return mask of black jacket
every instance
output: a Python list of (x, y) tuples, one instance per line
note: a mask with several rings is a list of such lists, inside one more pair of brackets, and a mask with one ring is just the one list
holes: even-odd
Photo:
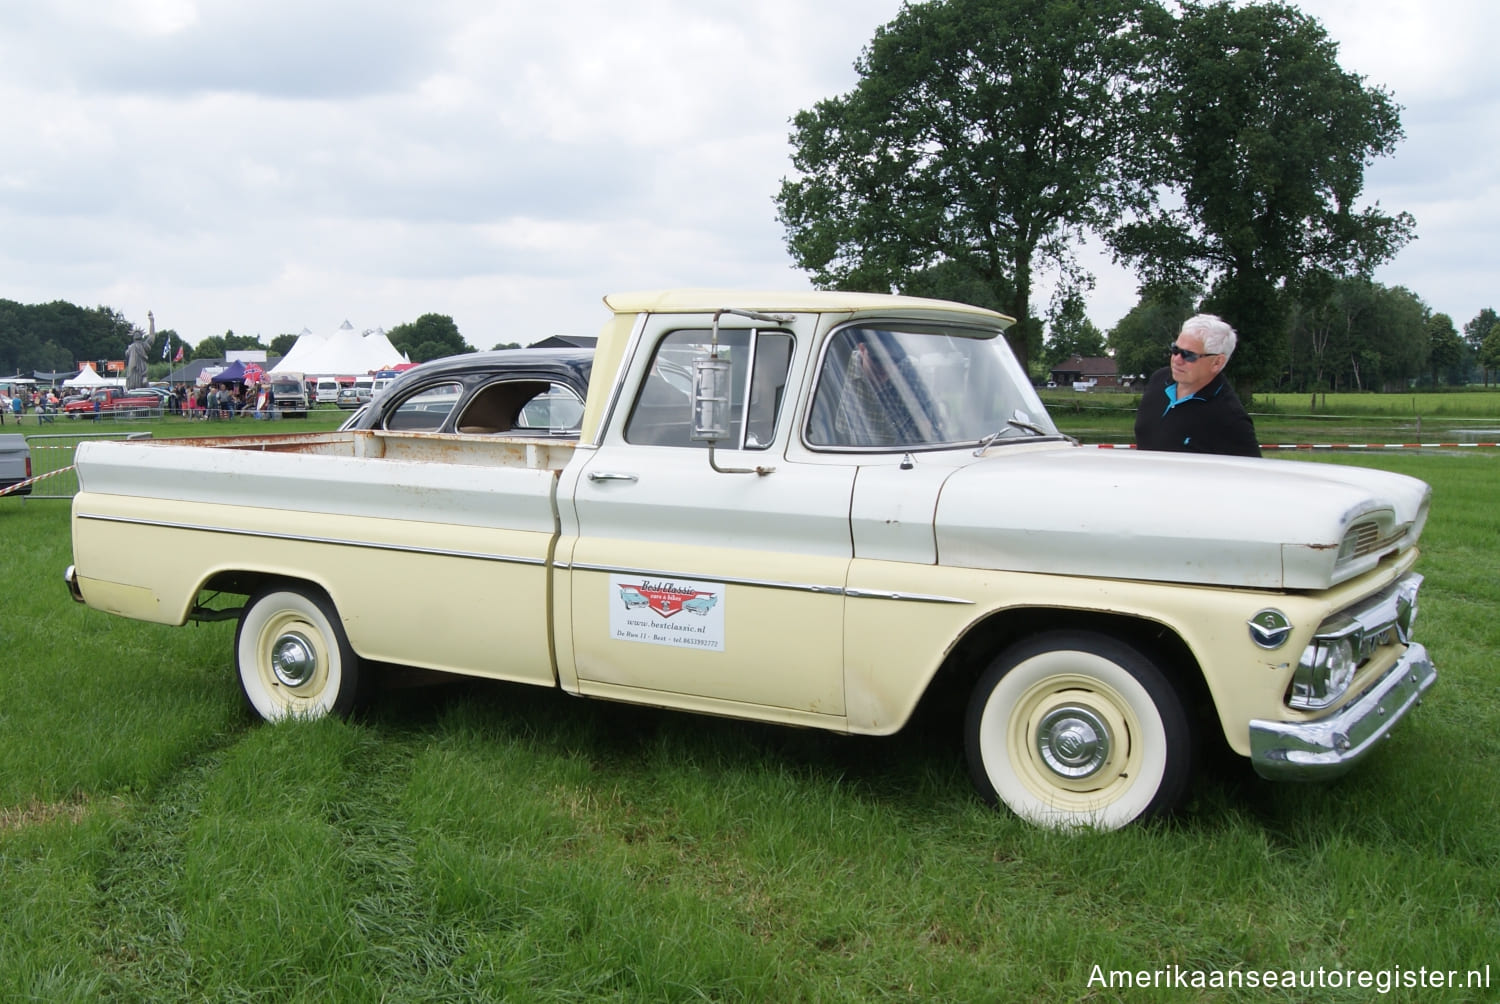
[(1252, 420), (1221, 373), (1190, 397), (1170, 407), (1166, 389), (1174, 383), (1170, 367), (1163, 367), (1152, 375), (1142, 398), (1135, 421), (1135, 438), (1138, 449), (1256, 457), (1261, 455)]

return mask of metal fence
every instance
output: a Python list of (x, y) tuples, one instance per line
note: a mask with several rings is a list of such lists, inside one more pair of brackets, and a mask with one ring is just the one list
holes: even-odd
[(116, 433), (54, 434), (26, 436), (32, 457), (31, 499), (70, 499), (78, 492), (78, 481), (73, 464), (76, 447), (81, 442), (89, 440), (131, 440), (152, 438), (151, 432), (120, 432)]

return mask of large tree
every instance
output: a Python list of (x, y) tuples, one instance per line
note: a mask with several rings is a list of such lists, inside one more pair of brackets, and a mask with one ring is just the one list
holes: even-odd
[(1211, 285), (1204, 307), (1226, 317), (1243, 338), (1230, 373), (1240, 386), (1268, 383), (1283, 367), (1290, 293), (1320, 277), (1366, 276), (1409, 241), (1415, 221), (1407, 214), (1388, 215), (1375, 206), (1359, 208), (1365, 168), (1375, 157), (1389, 154), (1402, 136), (1398, 108), (1389, 94), (1339, 67), (1336, 45), (1317, 21), (1282, 4), (1185, 3), (1179, 20), (1161, 23), (1158, 106), (1163, 116), (1158, 176), (1168, 197), (1155, 210), (1118, 229), (1111, 239), (1120, 258), (1137, 263), (1151, 281), (1205, 281)]
[(1485, 387), (1489, 386), (1489, 377), (1490, 373), (1500, 368), (1500, 323), (1495, 323), (1489, 330), (1488, 334), (1484, 336), (1477, 354), (1477, 360), (1484, 372)]
[(1024, 365), (1040, 340), (1040, 324), (1032, 315), (1030, 292), (1037, 271), (1050, 267), (1072, 269), (1070, 243), (1085, 227), (1103, 231), (1141, 197), (1135, 139), (1143, 107), (1136, 27), (1157, 4), (1130, 0), (936, 0), (906, 5), (892, 22), (880, 28), (855, 64), (860, 80), (853, 91), (796, 114), (791, 139), (798, 178), (784, 180), (776, 202), (792, 256), (819, 287), (938, 294), (998, 307), (1018, 319), (1009, 339)]
[(1493, 327), (1500, 322), (1500, 315), (1492, 308), (1486, 307), (1463, 326), (1463, 337), (1467, 344), (1477, 353), (1482, 347), (1484, 341)]
[(1463, 382), (1461, 368), (1465, 358), (1466, 347), (1450, 316), (1444, 313), (1437, 313), (1428, 318), (1426, 328), (1429, 344), (1428, 364), (1430, 369), (1433, 385), (1436, 386), (1445, 379), (1450, 384)]
[(1043, 357), (1044, 364), (1049, 369), (1073, 357), (1094, 358), (1104, 356), (1106, 352), (1105, 336), (1086, 315), (1085, 302), (1080, 294), (1071, 294), (1060, 298), (1054, 303), (1048, 317), (1048, 330)]
[(1427, 372), (1431, 350), (1431, 310), (1414, 293), (1402, 287), (1386, 287), (1358, 276), (1330, 283), (1311, 304), (1298, 304), (1289, 321), (1291, 363), (1287, 388), (1298, 390), (1374, 390), (1403, 388)]
[(80, 362), (122, 358), (131, 338), (132, 325), (119, 313), (103, 306), (88, 309), (63, 301), (31, 305), (0, 299), (0, 374), (71, 370)]
[(1486, 307), (1463, 326), (1463, 338), (1470, 351), (1469, 355), (1484, 371), (1484, 383), (1488, 386), (1489, 368), (1483, 366), (1481, 359), (1483, 344), (1489, 333), (1500, 321), (1500, 315), (1492, 308)]
[(1430, 346), (1427, 330), (1430, 308), (1414, 293), (1403, 287), (1383, 287), (1376, 285), (1373, 308), (1360, 328), (1354, 350), (1356, 384), (1360, 389), (1403, 390), (1427, 371)]
[(416, 321), (397, 325), (388, 332), (388, 337), (393, 347), (402, 352), (413, 362), (423, 362), (444, 356), (474, 352), (475, 348), (463, 339), (456, 324), (450, 316), (432, 313), (420, 315)]

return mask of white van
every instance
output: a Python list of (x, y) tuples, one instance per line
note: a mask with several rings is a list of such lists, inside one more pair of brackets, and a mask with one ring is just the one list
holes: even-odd
[(315, 404), (336, 404), (339, 390), (339, 384), (336, 378), (329, 376), (317, 378), (315, 394)]

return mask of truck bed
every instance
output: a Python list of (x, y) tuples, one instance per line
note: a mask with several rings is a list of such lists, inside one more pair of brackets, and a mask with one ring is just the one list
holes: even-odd
[(93, 441), (80, 444), (76, 456), (80, 490), (74, 508), (78, 515), (120, 513), (138, 500), (163, 519), (207, 519), (207, 513), (188, 513), (197, 506), (228, 507), (241, 513), (218, 512), (215, 521), (259, 520), (252, 512), (315, 515), (336, 519), (370, 518), (552, 533), (555, 525), (554, 494), (558, 474), (575, 450), (575, 442), (493, 436), (480, 437), (427, 433), (352, 430), (323, 433), (137, 441)]

